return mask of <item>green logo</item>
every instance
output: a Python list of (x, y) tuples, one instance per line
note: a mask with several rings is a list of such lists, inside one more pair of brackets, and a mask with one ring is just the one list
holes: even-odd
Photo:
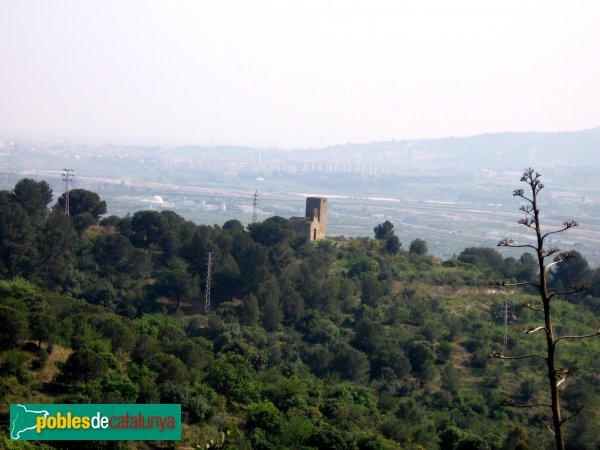
[(181, 440), (181, 404), (86, 404), (82, 405), (62, 404), (10, 404), (10, 436), (12, 440)]

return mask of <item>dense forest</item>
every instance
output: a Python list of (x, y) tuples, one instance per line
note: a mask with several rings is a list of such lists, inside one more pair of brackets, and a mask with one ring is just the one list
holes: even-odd
[[(517, 334), (513, 330), (537, 322), (536, 312), (521, 305), (535, 300), (535, 292), (523, 287), (503, 289), (491, 285), (496, 278), (527, 282), (537, 275), (537, 260), (527, 252), (518, 258), (506, 257), (491, 248), (469, 248), (445, 262), (428, 255), (426, 241), (401, 242), (401, 231), (387, 221), (374, 229), (374, 238), (332, 238), (316, 242), (294, 234), (289, 220), (278, 216), (245, 227), (235, 219), (220, 226), (197, 225), (170, 211), (140, 211), (125, 217), (105, 217), (106, 205), (97, 194), (80, 189), (70, 191), (69, 214), (65, 214), (64, 193), (52, 206), (53, 194), (46, 182), (23, 178), (11, 192), (0, 193), (0, 448), (158, 448), (325, 449), (535, 449), (553, 447), (549, 411), (542, 408), (513, 408), (510, 402), (543, 402), (547, 394), (544, 364), (534, 361), (500, 361), (487, 357), (496, 350), (519, 355), (538, 351), (545, 345), (541, 336)], [(22, 443), (8, 439), (8, 403), (181, 403), (184, 421), (182, 442), (68, 442)], [(558, 356), (562, 366), (580, 369), (560, 390), (565, 410), (573, 412), (586, 405), (566, 426), (568, 449), (600, 449), (600, 343), (593, 339), (566, 343)], [(591, 288), (555, 303), (556, 327), (563, 333), (585, 334), (598, 329), (596, 315), (600, 313), (600, 270), (591, 268), (581, 254), (554, 268), (550, 282), (558, 290), (586, 280)], [(205, 310), (207, 254), (211, 253), (213, 262), (210, 310)]]

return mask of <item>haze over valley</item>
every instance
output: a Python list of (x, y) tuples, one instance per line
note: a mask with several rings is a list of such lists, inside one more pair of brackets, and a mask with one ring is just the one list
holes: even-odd
[(568, 218), (575, 218), (581, 226), (565, 236), (560, 246), (579, 250), (595, 265), (600, 264), (600, 186), (596, 180), (600, 164), (600, 128), (573, 132), (535, 133), (501, 133), (427, 140), (404, 140), (348, 144), (319, 148), (260, 148), (229, 146), (132, 146), (113, 144), (85, 144), (67, 141), (49, 141), (4, 137), (0, 142), (1, 188), (8, 189), (24, 176), (49, 180), (56, 196), (65, 189), (60, 179), (62, 167), (75, 168), (74, 186), (98, 192), (108, 205), (108, 213), (120, 216), (142, 209), (170, 209), (195, 222), (221, 225), (232, 218), (248, 224), (252, 215), (252, 194), (259, 192), (259, 219), (275, 215), (289, 217), (303, 214), (304, 198), (313, 194), (330, 198), (329, 235), (372, 236), (374, 226), (386, 220), (393, 222), (400, 240), (406, 245), (416, 237), (425, 239), (434, 255), (447, 258), (472, 245), (493, 246), (504, 236), (527, 238), (516, 224), (518, 203), (511, 195), (519, 180), (522, 169), (531, 166), (543, 173), (548, 187), (543, 204), (543, 212), (551, 226), (558, 226)]

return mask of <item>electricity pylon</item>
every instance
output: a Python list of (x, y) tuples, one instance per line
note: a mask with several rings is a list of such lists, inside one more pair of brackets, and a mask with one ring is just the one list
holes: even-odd
[(63, 171), (62, 178), (65, 183), (65, 190), (64, 194), (65, 206), (65, 214), (69, 216), (69, 195), (71, 183), (74, 177), (74, 169), (64, 168)]
[(253, 206), (252, 223), (256, 223), (257, 222), (258, 212), (258, 193), (256, 189), (254, 196), (253, 197)]
[(211, 283), (212, 261), (212, 253), (210, 252), (208, 253), (207, 268), (206, 282), (205, 295), (205, 312), (208, 313), (210, 312), (211, 294)]

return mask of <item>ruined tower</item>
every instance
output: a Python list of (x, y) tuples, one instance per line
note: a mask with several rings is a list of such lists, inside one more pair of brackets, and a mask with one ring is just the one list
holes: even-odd
[(307, 235), (311, 241), (324, 239), (326, 235), (327, 217), (328, 206), (327, 205), (327, 199), (320, 197), (308, 197), (306, 200), (306, 204), (305, 217), (295, 217), (289, 218), (296, 233)]
[(312, 219), (311, 224), (311, 233), (310, 240), (317, 240), (325, 238), (327, 221), (327, 199), (319, 197), (310, 197), (306, 199), (306, 210), (305, 217)]

